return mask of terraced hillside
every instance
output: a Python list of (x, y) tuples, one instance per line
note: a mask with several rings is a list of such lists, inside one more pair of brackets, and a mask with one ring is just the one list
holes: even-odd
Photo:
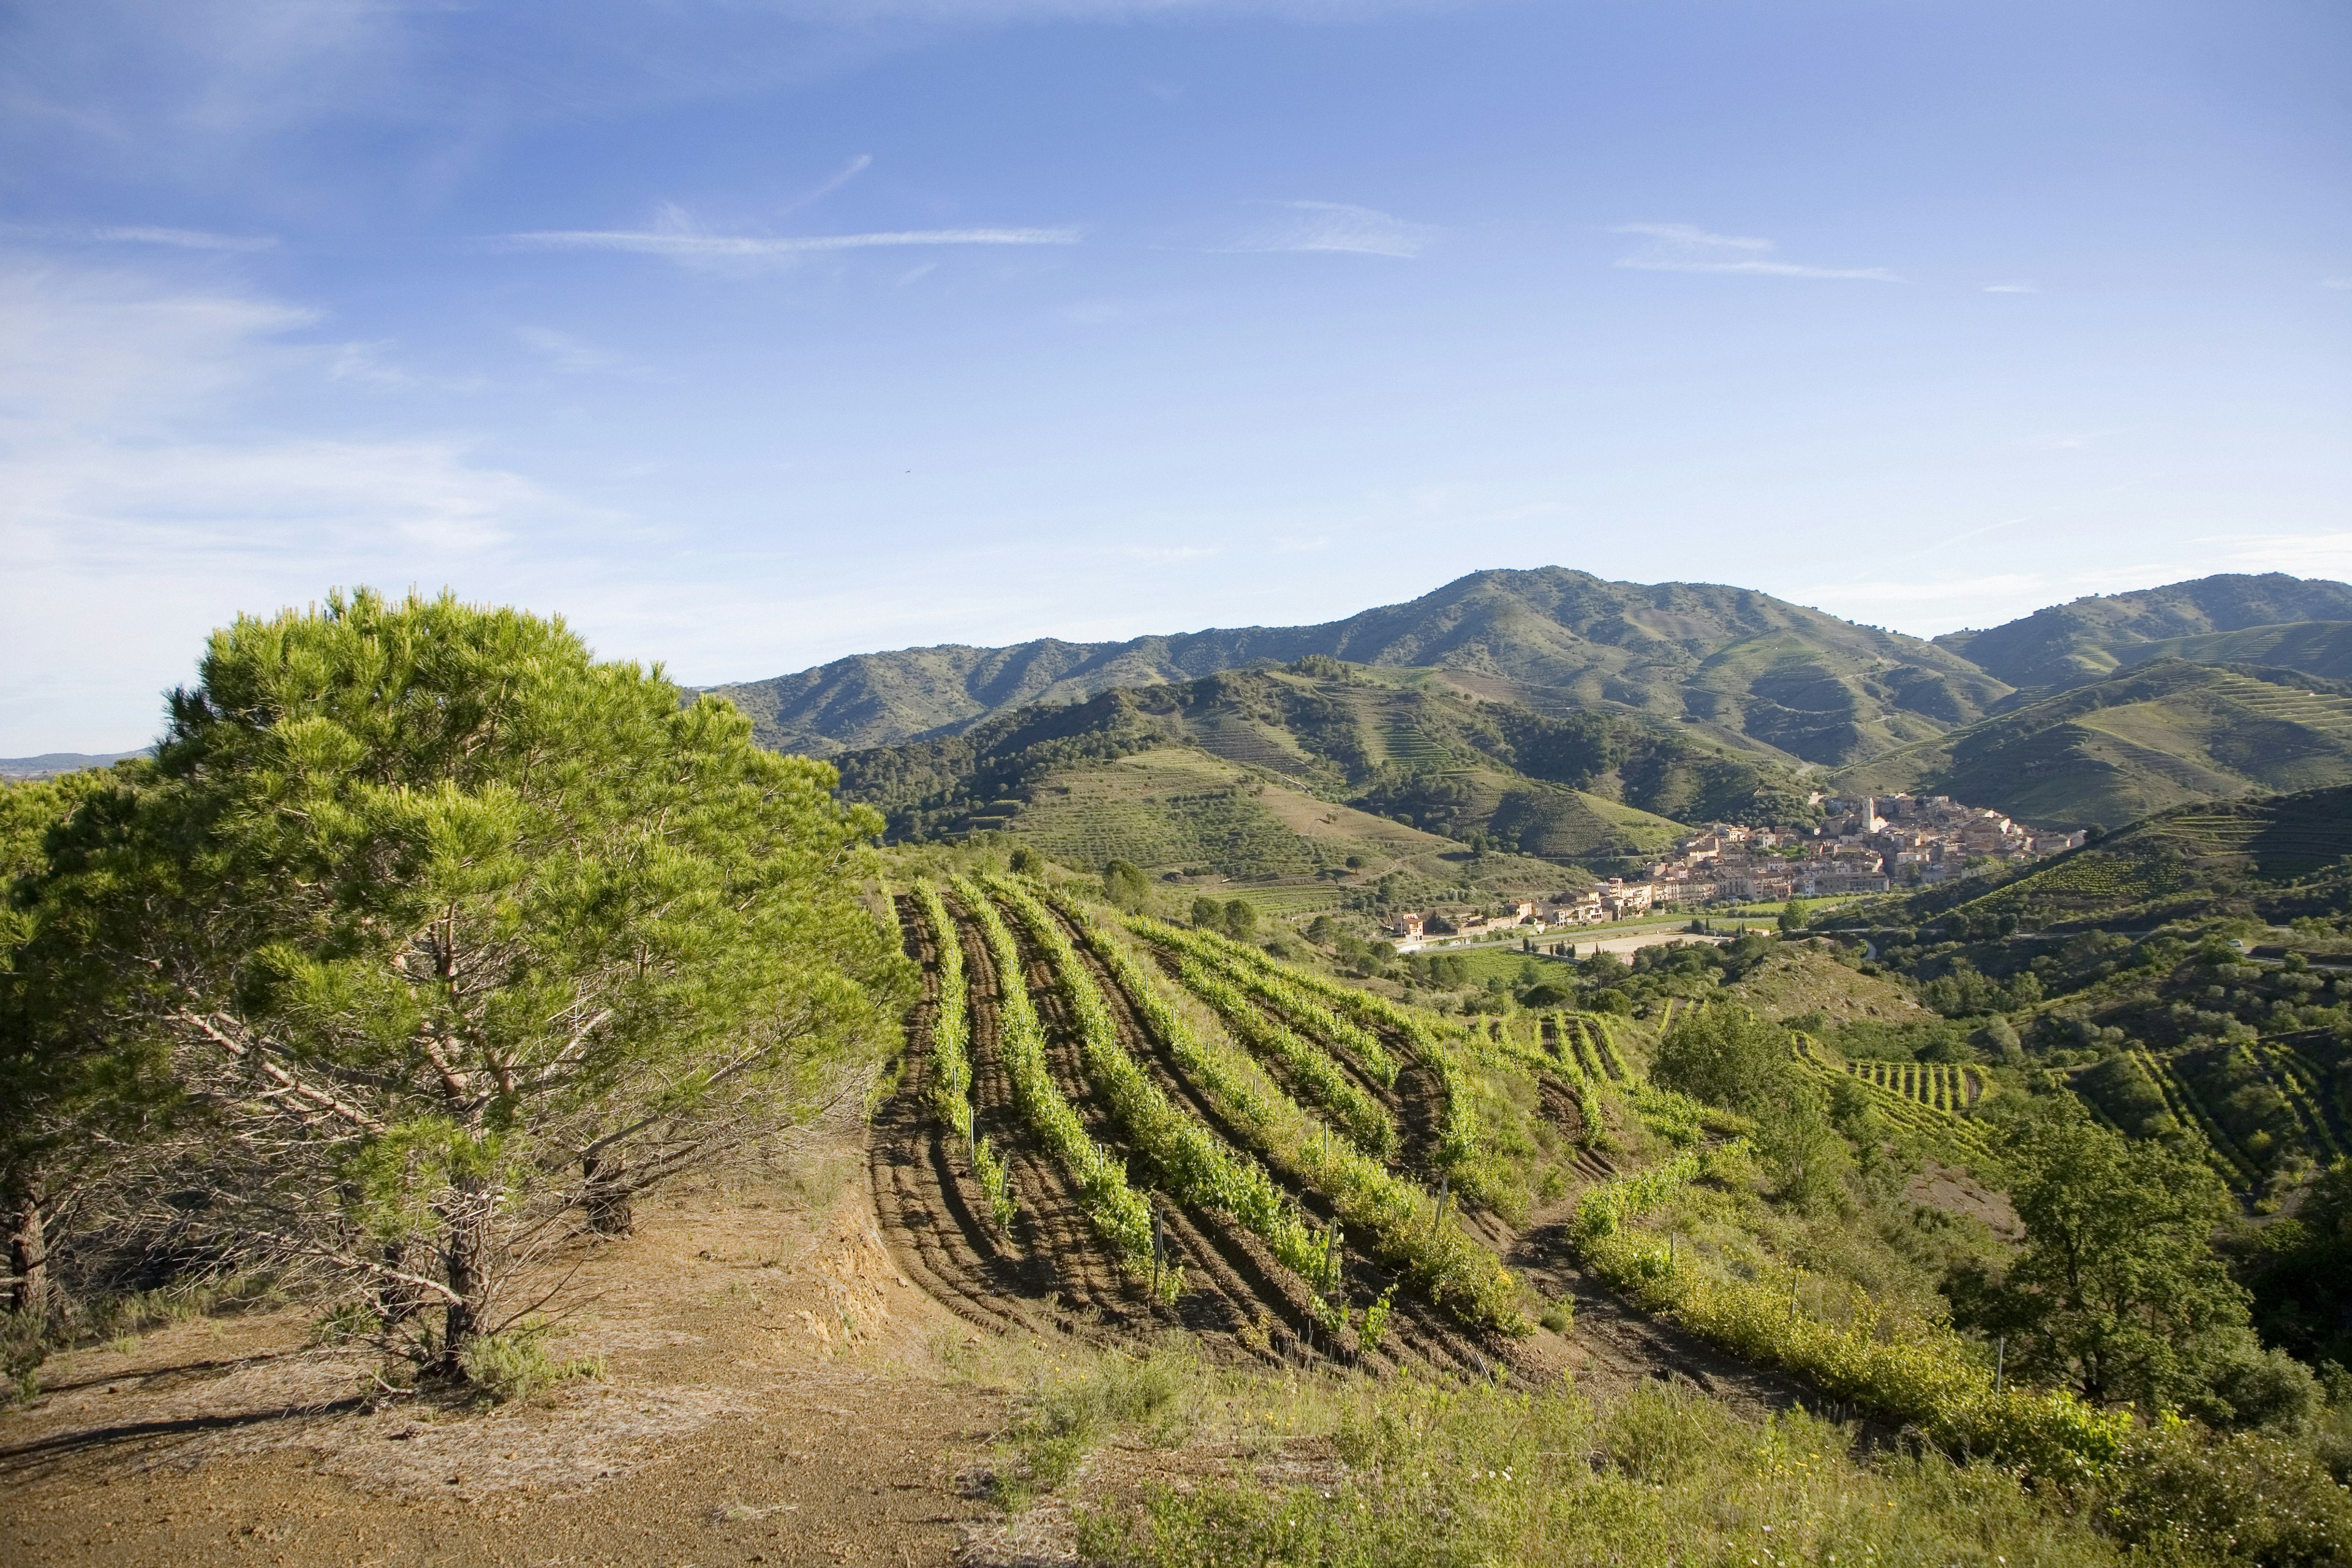
[[(1456, 1026), (1203, 931), (1109, 917), (1036, 881), (984, 875), (901, 897), (898, 913), (929, 982), (896, 1090), (877, 1117), (870, 1170), (887, 1236), (911, 1276), (974, 1323), (1115, 1337), (1182, 1324), (1223, 1356), (1550, 1378), (1573, 1368), (1598, 1384), (1676, 1373), (1739, 1399), (1780, 1404), (1805, 1394), (1788, 1374), (1987, 1453), (2021, 1441), (2112, 1447), (2113, 1424), (2055, 1394), (1995, 1390), (1979, 1352), (1934, 1323), (1854, 1316), (1850, 1291), (1757, 1257), (1751, 1244), (1681, 1248), (1647, 1221), (1696, 1179), (1741, 1180), (1748, 1124), (1648, 1081), (1648, 1030), (1625, 1018), (1568, 1012)], [(1984, 1079), (1950, 1072), (1870, 1089), (1896, 1121), (1966, 1159), (1984, 1147), (1967, 1113)]]
[[(2338, 786), (2260, 799), (2193, 804), (2158, 814), (2117, 835), (2021, 871), (1948, 911), (1962, 923), (1986, 925), (2007, 920), (2028, 931), (2071, 923), (2140, 924), (2189, 913), (2243, 911), (2282, 921), (2334, 907), (2346, 896), (2347, 856), (2352, 856), (2352, 786)], [(1916, 915), (1944, 914), (1948, 901), (1928, 894), (1895, 906)]]
[(2200, 665), (2173, 660), (2142, 666), (1956, 731), (1934, 742), (1897, 751), (1836, 775), (1839, 785), (1853, 790), (1939, 792), (1996, 808), (2037, 826), (2115, 827), (2181, 804), (2352, 782), (2352, 688), (2294, 671)]
[(2116, 650), (2124, 668), (2171, 658), (2214, 665), (2242, 665), (2294, 670), (2330, 680), (2352, 680), (2352, 619), (2304, 621), (2162, 639)]

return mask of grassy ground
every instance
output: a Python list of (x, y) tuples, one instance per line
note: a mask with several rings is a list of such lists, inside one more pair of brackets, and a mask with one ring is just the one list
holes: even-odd
[(1215, 1372), (1175, 1342), (1144, 1356), (1118, 1354), (1069, 1362), (1039, 1374), (1024, 1397), (1026, 1414), (1003, 1451), (1002, 1490), (1027, 1502), (1036, 1545), (1065, 1533), (1084, 1561), (1103, 1564), (1699, 1563), (2096, 1564), (2122, 1558), (2082, 1517), (2022, 1492), (2009, 1471), (1867, 1448), (1856, 1429), (1798, 1412), (1755, 1422), (1739, 1419), (1688, 1385), (1654, 1384), (1600, 1404), (1566, 1386), (1534, 1392), (1482, 1384), (1370, 1383), (1361, 1379), (1250, 1376)]

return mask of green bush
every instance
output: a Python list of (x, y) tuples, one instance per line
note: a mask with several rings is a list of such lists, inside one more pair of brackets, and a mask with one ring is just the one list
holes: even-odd
[(2106, 1475), (2098, 1513), (2103, 1528), (2151, 1561), (2161, 1563), (2259, 1565), (2263, 1568), (2336, 1568), (2352, 1561), (2352, 1497), (2310, 1453), (2277, 1439), (2249, 1432), (2216, 1436), (2180, 1422), (2168, 1422), (2136, 1437)]
[(602, 1376), (602, 1362), (585, 1359), (559, 1362), (548, 1353), (546, 1342), (552, 1330), (543, 1322), (530, 1320), (499, 1332), (475, 1336), (467, 1342), (459, 1358), (467, 1383), (499, 1404), (522, 1399), (570, 1379)]

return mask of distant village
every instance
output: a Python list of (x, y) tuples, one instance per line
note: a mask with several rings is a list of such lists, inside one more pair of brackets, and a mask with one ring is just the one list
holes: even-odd
[(1434, 910), (1397, 914), (1387, 926), (1400, 951), (1412, 952), (1444, 939), (1598, 924), (1658, 910), (1878, 893), (1939, 883), (1965, 875), (2032, 860), (2082, 845), (2085, 834), (2030, 829), (1990, 809), (1960, 805), (1947, 795), (1816, 797), (1828, 814), (1819, 829), (1716, 825), (1682, 839), (1640, 879), (1620, 878), (1541, 901), (1523, 900), (1489, 913)]

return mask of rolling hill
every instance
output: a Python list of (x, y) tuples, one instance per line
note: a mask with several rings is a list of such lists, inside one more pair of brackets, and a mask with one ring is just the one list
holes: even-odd
[[(1787, 820), (1811, 812), (1802, 783), (1783, 765), (1632, 716), (1589, 711), (1560, 718), (1465, 693), (1436, 671), (1360, 667), (1314, 656), (1289, 668), (1227, 672), (1188, 682), (1114, 690), (1072, 705), (1039, 704), (994, 716), (961, 733), (840, 754), (843, 795), (882, 808), (897, 838), (919, 839), (996, 828), (1031, 836), (1057, 860), (1092, 868), (1118, 857), (1160, 871), (1198, 866), (1234, 878), (1324, 876), (1344, 868), (1350, 854), (1367, 865), (1429, 855), (1537, 858), (1551, 866), (1640, 855), (1664, 846), (1692, 819)], [(1528, 872), (1559, 882), (1556, 869)]]
[(2262, 666), (2299, 671), (2329, 679), (2352, 681), (2352, 620), (2299, 622), (2170, 638), (2123, 647), (2116, 650), (2124, 668), (2170, 658), (2207, 664)]
[(36, 781), (91, 768), (106, 767), (125, 759), (144, 754), (139, 751), (100, 754), (56, 752), (26, 757), (0, 759), (0, 781), (19, 782)]
[(1611, 583), (1583, 573), (1556, 568), (1474, 573), (1418, 599), (1318, 626), (1221, 629), (1098, 645), (1045, 639), (1002, 649), (951, 646), (863, 655), (773, 679), (712, 688), (751, 714), (765, 744), (817, 755), (959, 732), (1007, 708), (1083, 700), (1111, 689), (1173, 683), (1228, 669), (1323, 656), (1372, 667), (1435, 668), (1460, 689), (1553, 713), (1591, 709), (1645, 715), (1747, 750), (1830, 765), (1934, 736), (1990, 711), (2008, 689), (1967, 661), (1925, 640), (1857, 625), (1752, 591), (1714, 584)]
[[(2131, 593), (2085, 597), (1992, 628), (1949, 633), (1934, 639), (1938, 647), (1970, 661), (1992, 678), (2024, 690), (2069, 687), (2112, 674), (2145, 644), (2263, 627), (2284, 631), (2288, 623), (2352, 620), (2352, 584), (2269, 573), (2262, 575), (2221, 574)], [(2282, 662), (2304, 668), (2298, 661), (2261, 658), (2249, 647), (2223, 658), (2223, 661)], [(2176, 649), (2172, 657), (2198, 658), (2201, 655)]]
[(2042, 826), (2116, 826), (2182, 804), (2352, 782), (2352, 687), (2290, 670), (2211, 666), (2167, 659), (2130, 668), (1877, 758), (1837, 775), (1838, 784), (1857, 791), (1942, 793)]

